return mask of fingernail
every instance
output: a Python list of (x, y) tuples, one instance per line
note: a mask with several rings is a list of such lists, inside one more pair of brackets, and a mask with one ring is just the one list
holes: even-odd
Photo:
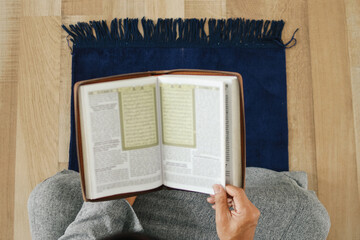
[(213, 187), (214, 193), (216, 194), (220, 192), (221, 190), (221, 186), (217, 184), (214, 184)]

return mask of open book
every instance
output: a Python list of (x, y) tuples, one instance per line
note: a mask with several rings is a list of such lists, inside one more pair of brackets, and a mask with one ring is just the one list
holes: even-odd
[(231, 184), (244, 188), (245, 170), (245, 132), (242, 82), (240, 74), (225, 72), (190, 70), (173, 70), (122, 75), (79, 82), (75, 85), (74, 92), (78, 154), (84, 200), (89, 201), (104, 200), (131, 196), (165, 187), (212, 194), (212, 184)]

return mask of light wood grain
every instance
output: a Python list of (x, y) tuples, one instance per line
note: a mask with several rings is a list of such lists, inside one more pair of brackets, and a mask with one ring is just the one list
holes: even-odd
[(14, 198), (15, 166), (15, 157), (16, 113), (16, 106), (17, 86), (17, 82), (7, 82), (9, 83), (0, 82), (0, 131), (1, 135), (0, 140), (0, 185), (1, 183), (0, 192), (0, 231), (2, 239), (11, 239), (13, 235), (14, 207)]
[(327, 209), (331, 217), (332, 226), (330, 230), (329, 239), (359, 239), (359, 226), (360, 206), (358, 190), (354, 128), (354, 121), (350, 71), (347, 36), (344, 26), (346, 20), (344, 1), (319, 1), (311, 0), (309, 4), (309, 26), (314, 106), (314, 115), (318, 180), (318, 196)]
[(21, 7), (23, 16), (60, 16), (61, 14), (61, 0), (22, 0), (22, 5)]
[(61, 17), (23, 17), (21, 23), (20, 48), (20, 61), (17, 114), (16, 156), (15, 179), (15, 206), (14, 239), (30, 239), (29, 227), (27, 211), (27, 200), (30, 193), (35, 186), (46, 178), (56, 173), (58, 168), (58, 125), (59, 103), (60, 53), (60, 39), (61, 35), (60, 30)]
[(75, 1), (71, 0), (63, 0), (61, 6), (62, 12), (62, 16), (73, 15), (102, 15), (103, 8), (102, 7), (102, 1), (94, 0), (79, 0)]
[(12, 1), (0, 0), (0, 239), (13, 239), (14, 213), (15, 170), (16, 134), (16, 120), (18, 69), (18, 57), (19, 53), (18, 49), (19, 41), (19, 19), (21, 8), (20, 1), (16, 0)]
[(351, 78), (353, 106), (354, 118), (355, 140), (356, 151), (357, 167), (358, 188), (359, 198), (360, 202), (360, 141), (360, 2), (355, 0), (346, 0), (345, 5), (347, 29), (349, 58), (350, 62), (350, 74)]
[(103, 0), (102, 3), (103, 14), (106, 16), (120, 18), (127, 17), (127, 6), (128, 1), (126, 0), (122, 1), (114, 0)]
[(226, 1), (224, 0), (215, 0), (207, 1), (199, 0), (195, 1), (189, 0), (185, 0), (185, 17), (188, 18), (225, 18), (226, 16)]
[(212, 18), (239, 17), (261, 19), (284, 19), (286, 23), (283, 35), (284, 41), (289, 40), (294, 30), (300, 28), (296, 36), (298, 42), (297, 46), (286, 51), (289, 131), (289, 162), (291, 170), (303, 170), (309, 174), (309, 187), (317, 192), (318, 196), (329, 212), (332, 223), (329, 239), (360, 239), (359, 225), (360, 169), (360, 51), (359, 43), (360, 13), (358, 0), (301, 0), (297, 1), (277, 0), (270, 1), (264, 0), (241, 1), (233, 0), (177, 0), (173, 1), (161, 0), (105, 0), (101, 1), (69, 0), (0, 0), (0, 122), (0, 136), (7, 136), (0, 139), (1, 165), (0, 227), (1, 239), (30, 239), (26, 206), (27, 196), (36, 184), (67, 166), (69, 133), (70, 84), (71, 78), (71, 57), (66, 40), (66, 34), (60, 28), (61, 23), (67, 24), (82, 21), (130, 17), (134, 18), (183, 17)]
[(61, 171), (65, 169), (68, 169), (68, 163), (66, 162), (59, 162), (58, 165), (58, 171)]
[(132, 0), (127, 0), (126, 4), (126, 13), (127, 17), (132, 18), (142, 18), (144, 15), (145, 17), (145, 0), (138, 0), (130, 1)]
[(149, 1), (145, 1), (145, 16), (150, 19), (165, 18), (183, 18), (184, 16), (184, 11), (185, 5), (184, 0), (175, 0), (171, 1), (163, 0), (151, 0)]
[(0, 82), (17, 82), (18, 57), (19, 29), (19, 20), (21, 5), (19, 0), (10, 1), (4, 0), (0, 0)]

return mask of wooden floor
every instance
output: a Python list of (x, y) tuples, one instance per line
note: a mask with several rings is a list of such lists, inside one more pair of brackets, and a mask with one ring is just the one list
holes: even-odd
[(81, 21), (130, 17), (147, 17), (218, 18), (239, 17), (261, 19), (284, 19), (286, 23), (283, 36), (286, 42), (296, 28), (300, 29), (296, 36), (298, 40), (297, 46), (286, 51), (287, 74), (290, 166), (291, 170), (303, 170), (309, 174), (310, 188), (315, 190), (330, 214), (332, 225), (328, 239), (360, 239), (360, 44), (360, 0), (251, 0), (214, 0), (210, 1), (198, 0), (136, 0), (132, 1), (100, 0), (0, 0), (0, 210), (0, 239), (30, 239), (26, 202), (30, 192), (39, 182), (66, 167), (69, 132), (69, 113), (71, 58), (67, 45), (65, 32), (61, 30), (61, 25)]

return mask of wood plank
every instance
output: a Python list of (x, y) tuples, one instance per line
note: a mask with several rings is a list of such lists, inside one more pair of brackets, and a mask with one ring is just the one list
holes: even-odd
[(145, 16), (145, 0), (127, 0), (126, 4), (126, 16), (130, 18), (141, 18)]
[(323, 0), (319, 1), (309, 0), (308, 4), (310, 41), (313, 87), (315, 132), (316, 140), (316, 153), (318, 177), (318, 196), (329, 212), (332, 224), (329, 235), (329, 239), (359, 239), (360, 211), (360, 205), (358, 191), (355, 145), (354, 126), (350, 69), (346, 25), (346, 19), (344, 1), (331, 0), (327, 1)]
[(21, 9), (19, 0), (10, 1), (4, 0), (0, 0), (0, 64), (0, 82), (17, 82), (18, 57), (19, 51), (18, 52), (19, 36), (19, 18)]
[(199, 0), (185, 0), (185, 18), (225, 18), (226, 16), (226, 11), (227, 7), (226, 4), (227, 0), (213, 0), (209, 1)]
[(295, 1), (279, 0), (275, 1), (257, 0), (249, 2), (227, 0), (227, 17), (239, 17), (251, 19), (261, 19), (278, 20), (282, 19), (286, 22), (283, 34), (284, 42), (288, 41), (296, 28), (301, 28), (296, 35), (298, 43), (295, 47), (286, 50), (287, 91), (288, 109), (289, 150), (289, 164), (290, 170), (304, 171), (307, 172), (309, 180), (309, 189), (317, 191), (317, 178), (315, 152), (315, 132), (313, 118), (313, 103), (311, 73), (308, 27), (307, 16), (307, 1)]
[(67, 163), (61, 162), (59, 162), (58, 165), (58, 172), (64, 170), (64, 169), (68, 169), (68, 163), (66, 162)]
[(183, 18), (184, 16), (185, 3), (184, 0), (175, 0), (171, 1), (161, 0), (147, 0), (149, 1), (145, 1), (145, 16), (150, 19), (165, 18)]
[(61, 3), (61, 14), (62, 16), (75, 15), (103, 15), (102, 11), (103, 11), (102, 5), (102, 1), (96, 0), (75, 0), (77, 1), (71, 0), (62, 0)]
[(125, 1), (107, 0), (100, 1), (96, 0), (81, 0), (77, 1), (69, 0), (62, 0), (62, 16), (77, 16), (81, 15), (86, 16), (97, 16), (104, 15), (109, 16), (111, 15), (118, 18), (122, 17), (137, 18), (141, 18), (145, 16), (145, 0), (127, 0)]
[(127, 14), (127, 5), (128, 1), (108, 0), (103, 0), (102, 2), (103, 14), (104, 16), (108, 16), (108, 20), (110, 18), (121, 18), (128, 17)]
[(16, 151), (15, 182), (15, 206), (14, 239), (29, 239), (30, 234), (27, 211), (27, 200), (30, 193), (35, 186), (46, 178), (51, 176), (57, 172), (58, 164), (58, 126), (60, 57), (60, 17), (25, 17), (21, 19), (20, 49), (21, 55), (19, 61), (19, 73), (18, 96), (17, 119)]
[(354, 117), (355, 138), (356, 154), (357, 175), (358, 179), (357, 183), (358, 187), (359, 198), (360, 200), (360, 80), (360, 17), (360, 2), (355, 0), (345, 0), (346, 21), (347, 25), (348, 45), (348, 50), (350, 59), (350, 68), (352, 91), (352, 97)]
[(0, 82), (0, 123), (0, 164), (0, 185), (1, 183), (0, 192), (0, 230), (2, 239), (13, 239), (14, 204), (15, 169), (15, 157), (16, 135), (16, 112), (17, 82)]
[(14, 202), (15, 180), (15, 169), (16, 137), (16, 118), (17, 96), (18, 69), (19, 43), (19, 18), (21, 10), (20, 0), (7, 1), (5, 0), (0, 0), (0, 124), (0, 183), (0, 231), (2, 239), (13, 239), (14, 235), (13, 223), (14, 221)]
[(22, 7), (19, 9), (22, 9), (22, 15), (25, 16), (60, 16), (61, 14), (61, 0), (22, 0)]

